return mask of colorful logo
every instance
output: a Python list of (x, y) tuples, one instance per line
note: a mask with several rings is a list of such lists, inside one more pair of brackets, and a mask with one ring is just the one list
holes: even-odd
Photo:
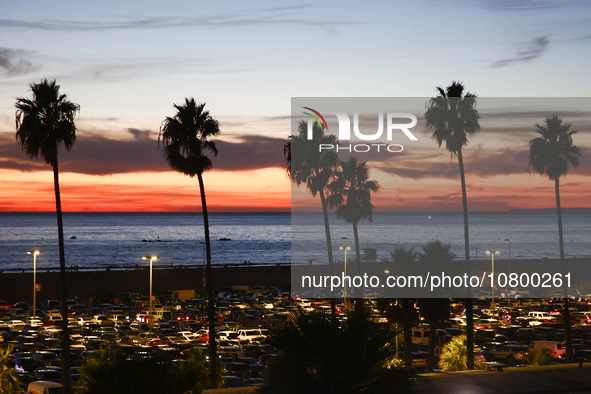
[(315, 116), (313, 114), (306, 112), (302, 112), (305, 114), (311, 117), (316, 121), (320, 128), (321, 129), (325, 128), (328, 132), (328, 127), (326, 122), (323, 116), (317, 111), (311, 108), (307, 107), (301, 107), (308, 110), (312, 112), (316, 115), (322, 120), (323, 124), (321, 124), (319, 119)]

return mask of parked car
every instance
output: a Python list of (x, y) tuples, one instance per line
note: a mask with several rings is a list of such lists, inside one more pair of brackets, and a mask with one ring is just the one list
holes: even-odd
[(63, 386), (61, 383), (50, 381), (36, 381), (30, 383), (27, 390), (27, 394), (61, 394), (63, 390)]
[(523, 353), (529, 353), (529, 349), (521, 344), (499, 344), (492, 348), (485, 354), (487, 361), (503, 361), (508, 364), (513, 364), (518, 357), (518, 354)]

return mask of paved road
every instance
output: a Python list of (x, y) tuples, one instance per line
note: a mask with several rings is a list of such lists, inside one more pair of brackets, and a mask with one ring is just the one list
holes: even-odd
[[(540, 367), (508, 368), (503, 372), (481, 371), (420, 375), (418, 379), (419, 383), (417, 394), (562, 394), (591, 394), (591, 363), (586, 363), (583, 369), (578, 368), (578, 364)], [(256, 394), (256, 387), (244, 388), (205, 390), (203, 394)], [(393, 388), (392, 393), (397, 392)]]
[(479, 371), (454, 373), (423, 375), (419, 377), (419, 388), (418, 393), (423, 394), (532, 394), (572, 394), (591, 393), (591, 364), (587, 363), (583, 369), (578, 368), (578, 364), (558, 366), (517, 368), (507, 368), (505, 372)]

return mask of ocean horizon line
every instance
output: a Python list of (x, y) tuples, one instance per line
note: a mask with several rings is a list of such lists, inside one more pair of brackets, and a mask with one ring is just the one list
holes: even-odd
[[(162, 214), (180, 215), (189, 214), (197, 214), (201, 215), (203, 211), (62, 211), (63, 214), (113, 214), (139, 215)], [(222, 214), (245, 215), (284, 214), (317, 214), (321, 212), (320, 210), (301, 211), (281, 210), (266, 210), (262, 211), (209, 211), (208, 214), (213, 215)], [(520, 213), (556, 213), (556, 207), (528, 209), (520, 208), (512, 208), (506, 211), (468, 211), (469, 215), (474, 214), (497, 214)], [(422, 210), (416, 211), (404, 210), (406, 211), (375, 210), (374, 214), (388, 213), (389, 214), (462, 214), (464, 211), (426, 211)], [(591, 213), (591, 208), (583, 207), (561, 207), (562, 213)], [(0, 214), (55, 214), (55, 211), (0, 211)]]

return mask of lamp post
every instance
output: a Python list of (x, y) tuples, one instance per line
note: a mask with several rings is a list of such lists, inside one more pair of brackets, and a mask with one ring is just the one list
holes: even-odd
[(339, 250), (344, 250), (345, 254), (344, 259), (344, 276), (345, 278), (343, 282), (344, 288), (343, 295), (344, 299), (344, 303), (346, 303), (347, 292), (346, 287), (346, 279), (347, 273), (346, 275), (347, 255), (347, 251), (351, 250), (352, 248), (349, 246), (341, 246), (340, 245)]
[(505, 239), (505, 241), (509, 242), (509, 252), (508, 259), (509, 263), (508, 268), (508, 273), (510, 276), (511, 272), (511, 243), (510, 239)]
[(153, 319), (152, 310), (152, 293), (153, 271), (153, 261), (157, 260), (160, 256), (143, 256), (142, 259), (145, 260), (149, 260), (150, 262), (150, 284), (149, 303), (148, 324), (150, 333), (150, 337), (152, 333), (152, 327), (153, 323), (151, 323), (150, 319)]
[(490, 250), (486, 250), (485, 253), (492, 256), (492, 278), (491, 276), (492, 298), (491, 309), (495, 310), (496, 309), (496, 305), (494, 301), (494, 254), (499, 255), (501, 251), (497, 250), (492, 251)]
[(33, 303), (33, 318), (37, 317), (36, 316), (36, 290), (37, 292), (36, 283), (36, 261), (37, 255), (41, 254), (43, 252), (39, 250), (32, 250), (27, 252), (27, 254), (32, 254), (34, 258), (34, 269), (33, 276), (34, 282)]

